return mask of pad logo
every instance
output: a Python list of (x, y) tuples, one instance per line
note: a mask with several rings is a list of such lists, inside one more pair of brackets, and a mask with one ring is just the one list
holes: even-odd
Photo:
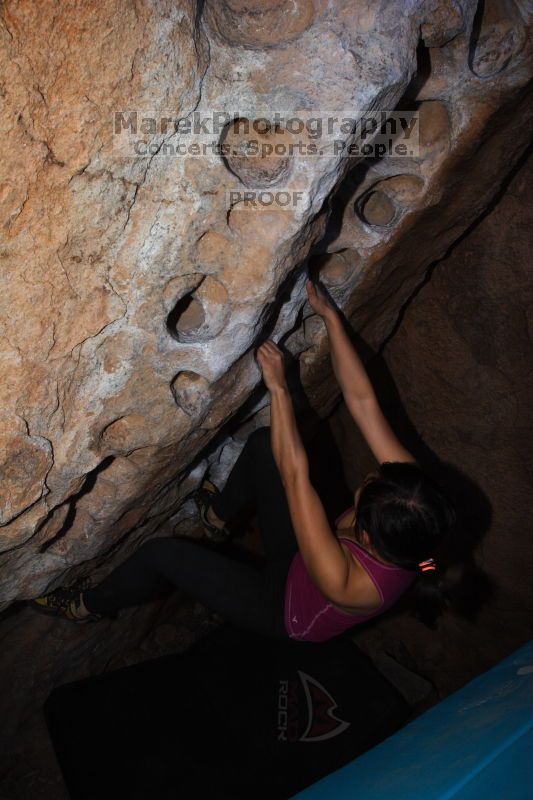
[[(296, 681), (280, 680), (278, 696), (278, 741), (295, 741), (316, 742), (330, 739), (342, 733), (349, 727), (351, 723), (340, 718), (334, 713), (338, 706), (334, 699), (321, 683), (311, 676), (298, 670), (300, 684)], [(303, 691), (304, 704), (300, 701)]]

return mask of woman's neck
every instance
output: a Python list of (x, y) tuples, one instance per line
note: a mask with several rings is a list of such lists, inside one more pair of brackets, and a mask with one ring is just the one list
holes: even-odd
[(361, 541), (357, 533), (355, 522), (348, 527), (338, 528), (337, 531), (338, 535), (343, 537), (352, 539), (361, 548), (375, 559), (387, 566), (397, 566), (387, 561), (372, 547), (371, 543), (366, 543)]

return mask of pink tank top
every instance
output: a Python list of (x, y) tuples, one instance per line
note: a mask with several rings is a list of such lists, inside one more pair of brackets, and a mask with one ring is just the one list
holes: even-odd
[[(338, 609), (320, 593), (312, 581), (299, 550), (293, 557), (286, 579), (284, 604), (285, 628), (291, 638), (305, 641), (316, 642), (326, 641), (355, 625), (381, 614), (393, 605), (416, 577), (416, 572), (383, 564), (371, 555), (353, 540), (339, 536), (339, 539), (346, 543), (359, 562), (373, 580), (379, 592), (382, 602), (379, 608), (367, 614), (361, 615), (349, 614)], [(353, 506), (336, 519), (335, 525), (351, 510)]]

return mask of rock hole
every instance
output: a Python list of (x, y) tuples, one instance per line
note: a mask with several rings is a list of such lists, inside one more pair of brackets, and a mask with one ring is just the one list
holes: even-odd
[(345, 248), (334, 253), (324, 253), (313, 256), (309, 263), (309, 271), (310, 277), (314, 280), (318, 279), (327, 287), (335, 287), (343, 285), (353, 274), (357, 267), (360, 261), (360, 256), (356, 251)]
[(465, 26), (463, 14), (463, 10), (460, 5), (453, 0), (446, 0), (446, 2), (440, 2), (435, 9), (433, 6), (429, 15), (422, 23), (421, 28), (421, 37), (426, 47), (441, 47), (447, 44), (464, 31)]
[(241, 180), (244, 185), (251, 188), (268, 188), (286, 179), (291, 172), (291, 138), (289, 133), (279, 125), (273, 125), (266, 119), (251, 120), (244, 118), (239, 118), (234, 120), (225, 127), (221, 137), (221, 150), (226, 167)]
[(205, 316), (203, 308), (200, 302), (194, 297), (194, 293), (192, 292), (179, 299), (167, 318), (167, 328), (171, 335), (179, 341), (190, 341), (195, 339), (195, 333), (199, 331), (205, 321)]
[(126, 414), (111, 421), (103, 428), (99, 436), (99, 445), (105, 448), (111, 455), (117, 455), (131, 451), (134, 447), (139, 446), (146, 438), (146, 420), (141, 414)]
[(311, 25), (314, 15), (314, 0), (243, 0), (206, 0), (206, 18), (210, 27), (229, 43), (253, 49), (261, 49), (275, 47), (293, 40), (303, 33)]
[(228, 292), (223, 284), (211, 276), (207, 276), (196, 286), (178, 299), (167, 317), (167, 329), (172, 337), (181, 343), (200, 342), (206, 341), (218, 335), (225, 326), (229, 317), (230, 307)]
[(193, 416), (202, 412), (205, 408), (209, 399), (209, 382), (203, 376), (191, 371), (182, 371), (176, 375), (171, 384), (171, 391), (175, 402), (187, 415)]
[(473, 24), (468, 63), (473, 74), (480, 78), (489, 78), (498, 74), (507, 68), (511, 61), (521, 50), (526, 40), (526, 32), (518, 12), (512, 0), (479, 0)]
[(366, 194), (360, 202), (356, 202), (355, 209), (363, 221), (373, 226), (386, 226), (391, 224), (395, 216), (396, 211), (394, 205), (391, 200), (385, 192), (379, 190), (375, 190)]
[(371, 226), (384, 227), (396, 222), (401, 215), (417, 204), (424, 188), (424, 180), (416, 175), (407, 173), (392, 176), (381, 181), (373, 186), (360, 198), (355, 203), (355, 210), (362, 220)]

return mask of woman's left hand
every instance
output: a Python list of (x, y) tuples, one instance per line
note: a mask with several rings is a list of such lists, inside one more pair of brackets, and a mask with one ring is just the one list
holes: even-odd
[(273, 341), (267, 340), (257, 349), (257, 360), (261, 369), (264, 382), (269, 390), (272, 391), (277, 388), (286, 387), (285, 370), (283, 356), (281, 351)]

